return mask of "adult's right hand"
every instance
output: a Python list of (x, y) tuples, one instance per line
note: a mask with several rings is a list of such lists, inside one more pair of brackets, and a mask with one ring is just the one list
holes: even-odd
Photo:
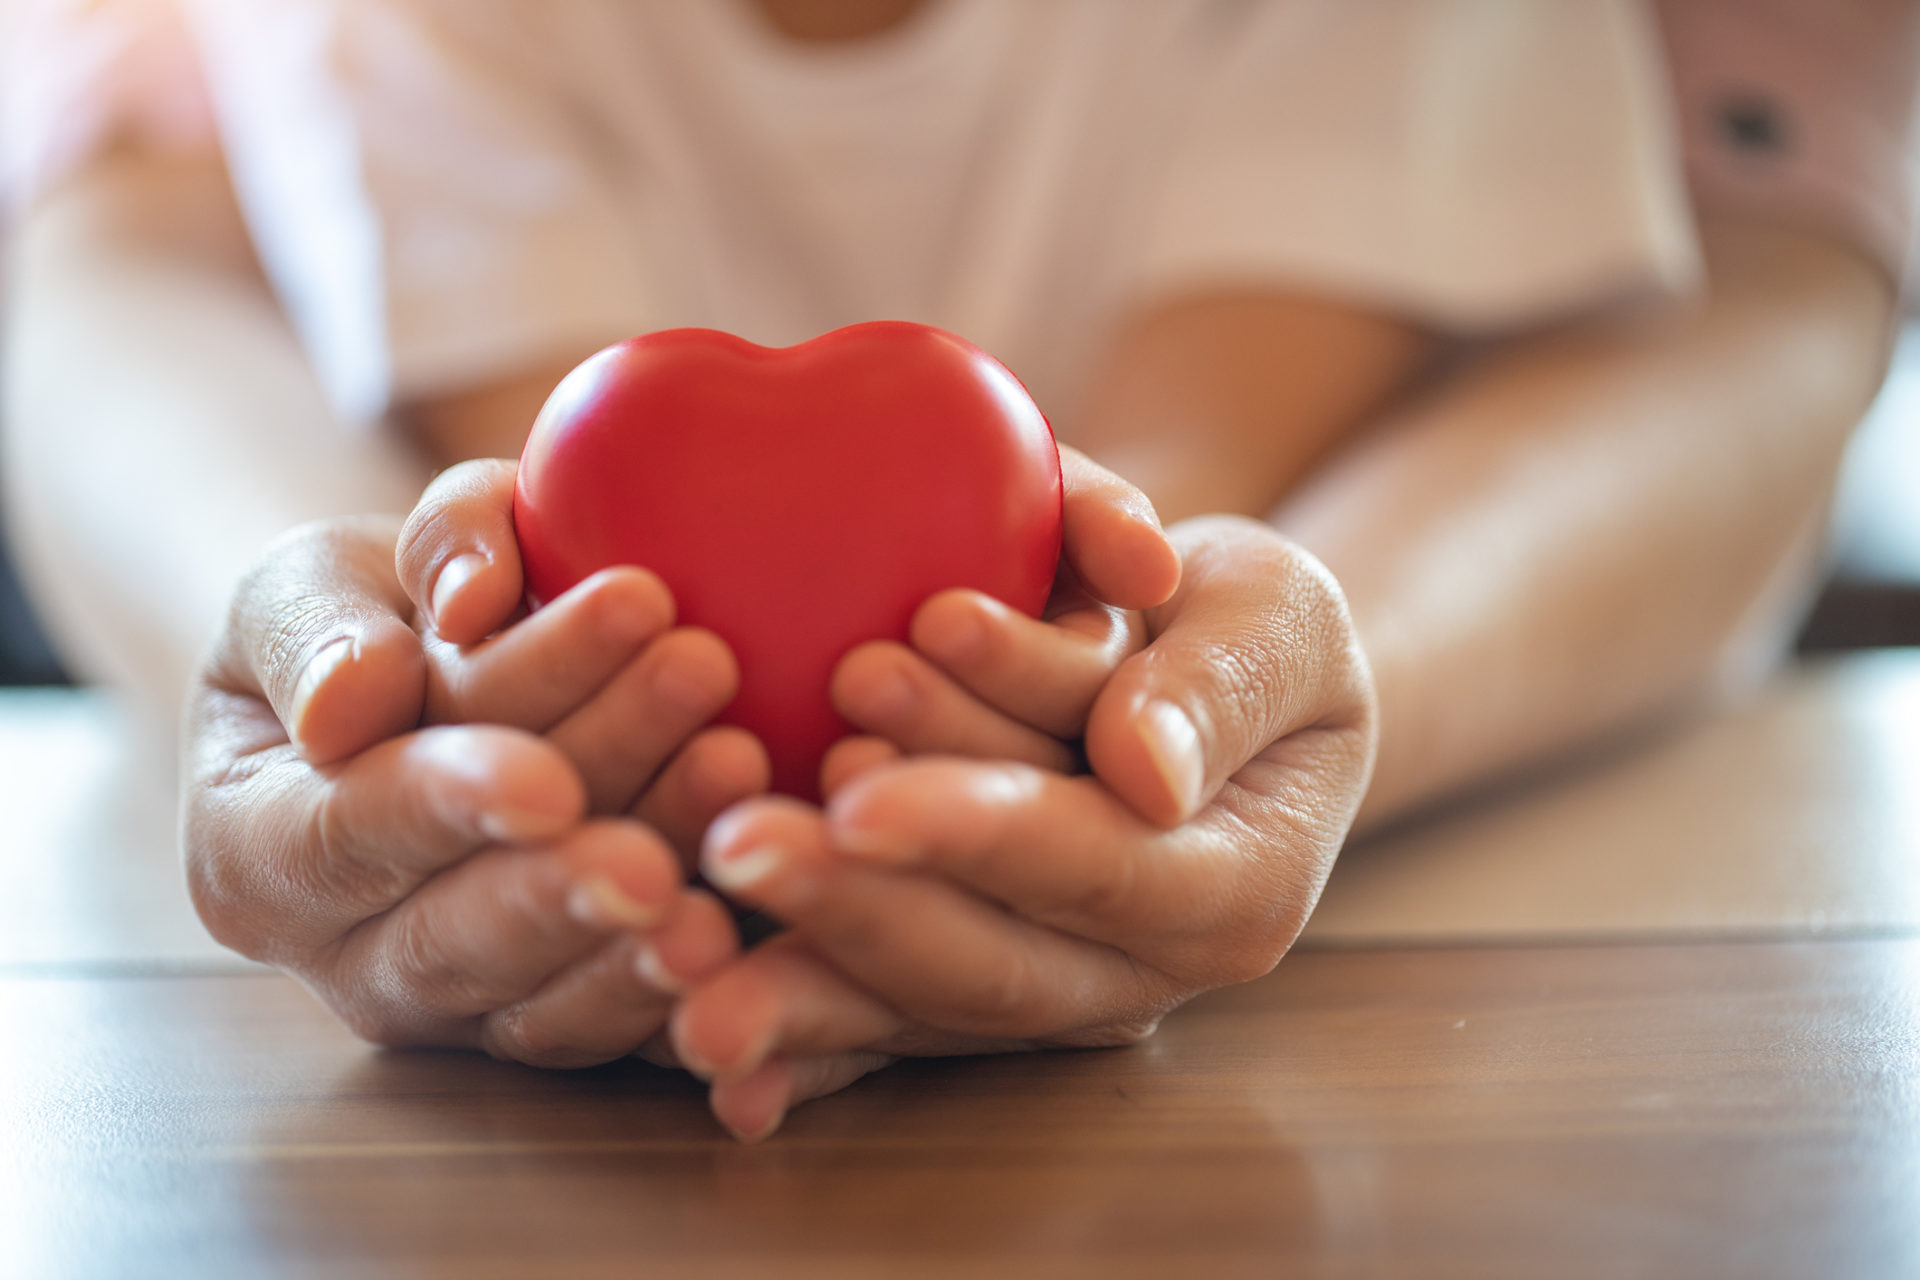
[[(631, 1053), (655, 1035), (668, 1014), (668, 988), (713, 969), (738, 951), (729, 914), (714, 897), (687, 887), (677, 855), (650, 827), (628, 817), (588, 820), (589, 790), (565, 745), (536, 728), (467, 723), (424, 726), (431, 688), (459, 685), (444, 672), (458, 655), (431, 655), (414, 628), (415, 611), (395, 571), (397, 523), (356, 519), (303, 526), (276, 542), (239, 587), (227, 623), (190, 692), (182, 830), (190, 888), (203, 921), (221, 943), (296, 975), (361, 1036), (383, 1044), (469, 1047), (540, 1066), (581, 1066)], [(584, 627), (623, 614), (588, 608)], [(636, 638), (628, 663), (640, 661), (648, 637)]]

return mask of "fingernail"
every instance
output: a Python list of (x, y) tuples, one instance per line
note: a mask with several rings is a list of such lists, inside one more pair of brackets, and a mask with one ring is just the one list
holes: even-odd
[(629, 895), (608, 876), (596, 875), (583, 880), (574, 887), (568, 898), (568, 910), (576, 920), (588, 927), (642, 930), (651, 928), (658, 924), (663, 914), (659, 908), (644, 904)]
[(476, 819), (476, 825), (483, 838), (490, 842), (504, 844), (522, 843), (542, 838), (553, 833), (556, 826), (556, 815), (540, 811), (509, 806), (496, 806), (479, 814)]
[(681, 1066), (699, 1079), (710, 1082), (715, 1078), (717, 1071), (713, 1064), (700, 1053), (697, 1048), (689, 1043), (690, 1037), (682, 1019), (676, 1016), (673, 1021), (670, 1039), (673, 1050)]
[(303, 724), (316, 692), (334, 672), (357, 655), (357, 635), (340, 636), (322, 646), (308, 662), (297, 681), (290, 703), (288, 732), (297, 740), (302, 737)]
[(858, 821), (834, 812), (829, 806), (830, 833), (835, 849), (867, 861), (898, 866), (915, 862), (919, 851), (916, 845), (900, 840), (893, 832), (858, 825)]
[(773, 1050), (778, 1031), (777, 1027), (769, 1025), (726, 1072), (728, 1078), (741, 1078), (752, 1074), (762, 1066)]
[(460, 592), (489, 562), (482, 554), (468, 552), (455, 556), (441, 568), (430, 591), (430, 610), (434, 626), (438, 631), (440, 619), (451, 602)]
[(1156, 770), (1177, 804), (1183, 820), (1198, 807), (1204, 782), (1205, 764), (1197, 729), (1185, 713), (1171, 702), (1155, 699), (1144, 704), (1137, 722), (1137, 730)]
[(763, 1126), (754, 1130), (733, 1129), (732, 1131), (737, 1140), (747, 1144), (757, 1144), (771, 1137), (780, 1127), (783, 1122), (785, 1113), (781, 1111), (775, 1111)]
[[(663, 994), (670, 995), (683, 994), (688, 985), (667, 969), (655, 947), (650, 942), (642, 942), (635, 952), (635, 970), (641, 980)], [(682, 1063), (686, 1066), (686, 1055), (682, 1053)]]
[(704, 868), (708, 879), (726, 892), (747, 892), (760, 885), (781, 869), (785, 860), (783, 851), (775, 847), (761, 846), (736, 854), (709, 857)]
[(1137, 502), (1128, 502), (1123, 508), (1123, 512), (1129, 519), (1151, 530), (1156, 534), (1164, 537), (1164, 526), (1155, 509), (1143, 494)]

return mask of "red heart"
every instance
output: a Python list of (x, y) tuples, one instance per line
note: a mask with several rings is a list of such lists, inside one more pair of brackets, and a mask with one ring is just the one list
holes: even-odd
[(561, 382), (538, 417), (521, 460), (513, 511), (531, 597), (549, 601), (602, 567), (636, 563), (657, 573), (675, 595), (680, 623), (709, 628), (730, 644), (742, 668), (739, 694), (722, 719), (758, 734), (771, 755), (775, 790), (815, 799), (823, 753), (850, 728), (831, 708), (827, 687), (833, 667), (854, 645), (877, 638), (905, 639), (911, 615), (928, 596), (952, 587), (972, 587), (1036, 616), (1048, 597), (1060, 550), (1062, 485), (1057, 451), (1047, 422), (1012, 374), (985, 352), (941, 330), (902, 321), (846, 327), (786, 349), (763, 348), (722, 332), (686, 328), (633, 338), (592, 356)]

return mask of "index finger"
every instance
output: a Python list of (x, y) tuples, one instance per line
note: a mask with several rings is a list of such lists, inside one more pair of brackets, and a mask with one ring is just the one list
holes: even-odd
[(1181, 563), (1147, 496), (1135, 486), (1071, 447), (1059, 447), (1063, 484), (1063, 557), (1089, 593), (1102, 602), (1124, 609), (1143, 609), (1160, 605), (1172, 596), (1180, 581)]

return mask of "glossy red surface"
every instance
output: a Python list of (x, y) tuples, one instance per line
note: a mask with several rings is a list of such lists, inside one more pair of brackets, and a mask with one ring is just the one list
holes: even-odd
[(943, 331), (903, 321), (846, 327), (790, 348), (769, 349), (711, 330), (673, 330), (631, 339), (596, 354), (562, 381), (537, 420), (521, 460), (514, 517), (532, 597), (548, 601), (604, 566), (631, 563), (659, 573), (675, 596), (681, 624), (711, 628), (732, 646), (742, 670), (742, 690), (722, 719), (758, 733), (772, 757), (775, 790), (815, 798), (820, 758), (848, 726), (830, 708), (828, 683), (833, 666), (852, 646), (876, 638), (904, 639), (912, 613), (930, 594), (970, 586), (1036, 616), (1048, 597), (1061, 545), (1061, 481), (1058, 456), (1046, 419), (1008, 371), (979, 348)]

